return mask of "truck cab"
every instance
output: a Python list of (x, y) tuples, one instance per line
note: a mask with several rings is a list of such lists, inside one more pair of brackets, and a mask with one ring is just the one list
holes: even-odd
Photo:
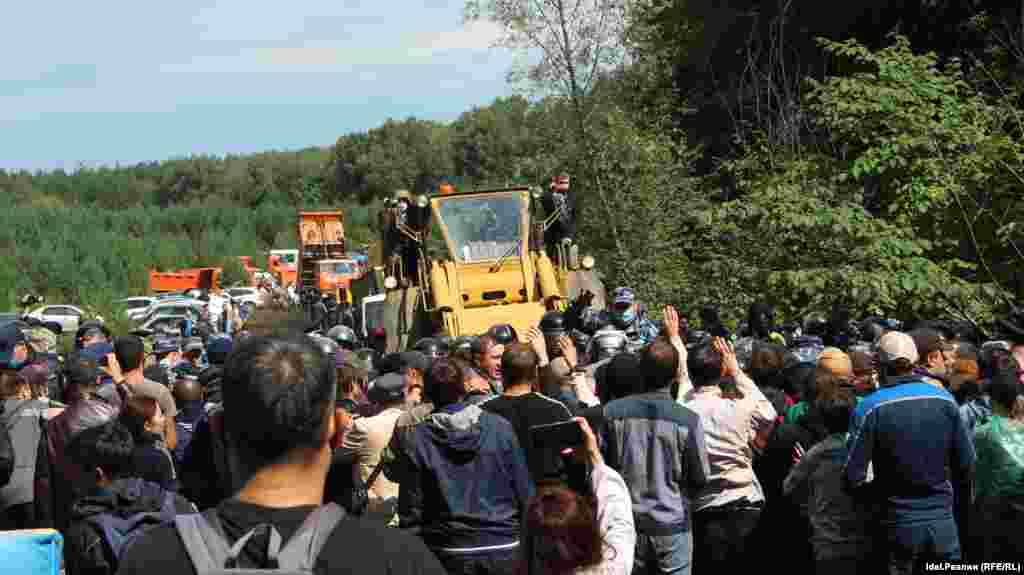
[(289, 249), (291, 250), (271, 250), (268, 255), (268, 262), (267, 269), (282, 288), (295, 283), (297, 278), (297, 269), (299, 250)]

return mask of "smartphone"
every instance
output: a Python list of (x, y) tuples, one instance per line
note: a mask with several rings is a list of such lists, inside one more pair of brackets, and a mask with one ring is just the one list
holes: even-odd
[(571, 420), (564, 422), (533, 426), (530, 430), (531, 444), (536, 448), (554, 448), (563, 449), (569, 447), (578, 447), (584, 445), (584, 436), (583, 431), (578, 422)]

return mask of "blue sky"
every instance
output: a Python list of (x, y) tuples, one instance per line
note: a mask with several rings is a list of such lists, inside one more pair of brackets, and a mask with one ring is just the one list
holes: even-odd
[(451, 120), (467, 109), (514, 92), (504, 79), (514, 57), (502, 50), (490, 47), (498, 32), (490, 23), (462, 24), (462, 2), (365, 0), (178, 0), (171, 2), (36, 0), (5, 5), (0, 51), (5, 56), (0, 71), (0, 168), (39, 170), (166, 159), (194, 154), (228, 154), (332, 144), (343, 133), (370, 129), (390, 117)]

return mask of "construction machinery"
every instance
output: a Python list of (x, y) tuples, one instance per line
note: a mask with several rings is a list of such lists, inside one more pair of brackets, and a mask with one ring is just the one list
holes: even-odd
[(297, 266), (299, 250), (287, 249), (280, 250), (271, 250), (268, 254), (267, 270), (271, 273), (278, 285), (284, 288), (295, 283), (297, 279)]
[(222, 268), (194, 268), (192, 269), (185, 269), (169, 272), (149, 271), (149, 278), (150, 292), (157, 293), (176, 292), (193, 289), (211, 290), (219, 285)]
[(357, 266), (354, 261), (346, 257), (343, 211), (306, 211), (298, 213), (298, 229), (299, 245), (296, 289), (301, 292), (313, 289), (322, 295), (333, 294), (338, 302), (348, 302), (348, 287), (353, 271)]
[(383, 285), (386, 296), (383, 319), (389, 351), (403, 350), (418, 338), (444, 334), (454, 336), (482, 334), (495, 324), (511, 324), (520, 334), (537, 324), (546, 311), (559, 309), (585, 290), (595, 293), (594, 305), (603, 305), (604, 289), (594, 269), (593, 257), (578, 258), (569, 246), (553, 260), (545, 251), (543, 234), (556, 214), (538, 217), (541, 190), (525, 186), (458, 193), (449, 188), (442, 193), (400, 198), (389, 202), (381, 219), (383, 265), (387, 275)]

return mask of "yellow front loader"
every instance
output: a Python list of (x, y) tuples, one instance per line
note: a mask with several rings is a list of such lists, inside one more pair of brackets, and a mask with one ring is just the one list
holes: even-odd
[[(397, 223), (391, 230), (401, 233), (400, 249), (405, 257), (391, 255), (385, 285), (387, 298), (385, 326), (389, 351), (403, 350), (420, 338), (445, 334), (452, 336), (483, 334), (493, 325), (504, 323), (511, 325), (521, 334), (538, 323), (544, 313), (551, 309), (559, 309), (585, 289), (596, 293), (595, 305), (603, 305), (604, 289), (595, 272), (593, 258), (576, 258), (560, 253), (556, 265), (543, 249), (544, 221), (534, 221), (535, 204), (540, 196), (526, 186), (459, 193), (446, 193), (407, 199), (400, 209), (403, 216), (384, 220)], [(429, 247), (431, 232), (442, 246), (434, 254)]]

